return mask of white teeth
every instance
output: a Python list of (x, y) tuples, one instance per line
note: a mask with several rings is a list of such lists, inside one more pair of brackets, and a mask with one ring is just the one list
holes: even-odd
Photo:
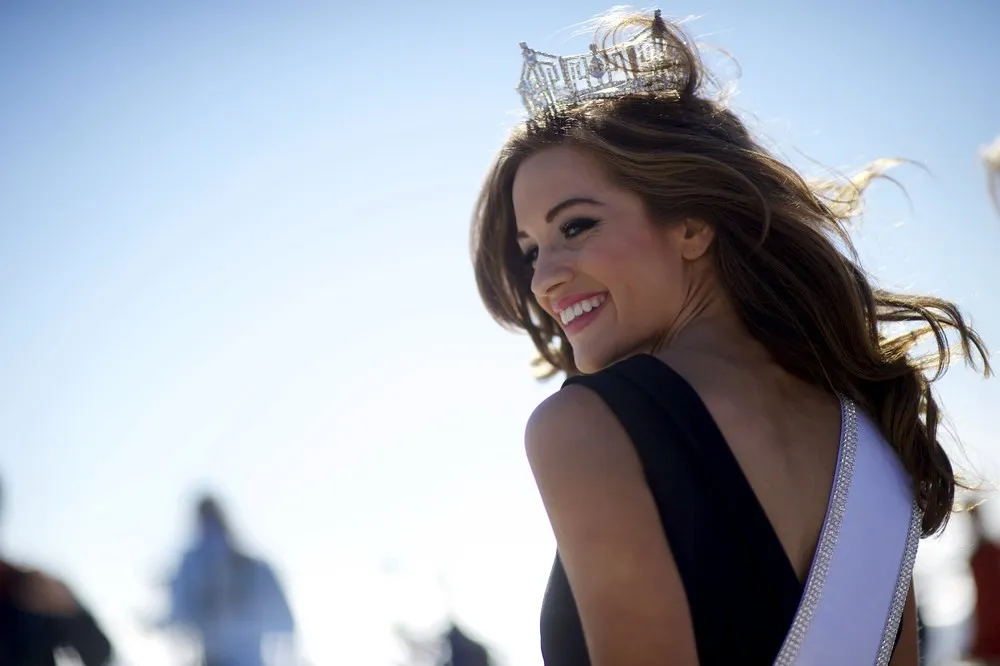
[(563, 325), (567, 325), (577, 317), (585, 312), (589, 312), (600, 306), (605, 300), (606, 296), (602, 294), (578, 302), (558, 313)]

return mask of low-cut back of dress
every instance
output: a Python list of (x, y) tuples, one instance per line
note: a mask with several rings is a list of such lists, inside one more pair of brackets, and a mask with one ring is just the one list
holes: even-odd
[[(834, 559), (856, 452), (856, 413), (851, 403), (843, 401), (844, 416), (837, 472), (821, 540), (806, 585), (800, 581), (758, 499), (707, 408), (687, 382), (654, 356), (638, 355), (597, 373), (569, 378), (565, 384), (581, 384), (596, 392), (618, 418), (635, 447), (685, 589), (701, 665), (834, 664), (826, 659), (829, 629), (812, 627), (814, 618), (840, 614), (842, 608), (819, 603), (832, 559), (848, 562), (843, 553)], [(557, 554), (544, 597), (541, 620), (542, 653), (546, 666), (589, 666), (582, 627), (568, 579)], [(886, 554), (877, 561), (900, 565), (899, 580), (883, 581), (872, 616), (877, 617), (885, 600), (889, 646), (876, 646), (887, 637), (868, 631), (872, 663), (887, 663), (896, 639), (902, 602), (900, 595), (904, 574), (908, 584), (916, 540), (911, 499), (902, 497), (910, 503), (895, 511), (893, 520), (906, 519), (901, 532), (879, 549)], [(837, 573), (848, 576), (869, 575), (850, 562), (837, 566)], [(851, 524), (850, 541), (859, 543), (866, 526)], [(898, 470), (877, 468), (872, 474), (899, 476)], [(896, 479), (899, 493), (906, 493), (905, 478)], [(887, 445), (874, 447), (879, 454)]]

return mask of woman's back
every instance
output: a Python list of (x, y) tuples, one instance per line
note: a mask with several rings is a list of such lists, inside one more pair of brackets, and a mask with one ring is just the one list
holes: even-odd
[(712, 353), (663, 353), (660, 358), (689, 383), (711, 415), (768, 518), (800, 580), (804, 581), (813, 557), (829, 502), (842, 432), (841, 402), (836, 396), (790, 374), (771, 360), (761, 348), (728, 359)]
[[(624, 428), (641, 468), (682, 585), (699, 662), (703, 664), (728, 663), (772, 664), (781, 654), (788, 664), (798, 656), (802, 634), (789, 641), (793, 626), (808, 627), (808, 615), (814, 612), (833, 553), (860, 547), (858, 539), (845, 529), (847, 545), (837, 543), (858, 445), (858, 418), (853, 404), (804, 389), (787, 401), (799, 416), (786, 419), (780, 409), (767, 413), (781, 393), (768, 395), (766, 389), (782, 385), (777, 377), (747, 374), (690, 355), (688, 359), (722, 419), (732, 418), (734, 446), (728, 445), (708, 405), (691, 383), (659, 359), (641, 354), (595, 374), (567, 380), (567, 386), (580, 385), (594, 392)], [(547, 665), (590, 663), (583, 628), (563, 562), (556, 558), (542, 610), (542, 649)], [(898, 595), (899, 580), (882, 579), (880, 604), (860, 622), (872, 650), (876, 649), (885, 624), (891, 642), (882, 649), (887, 659), (898, 637), (898, 614), (893, 619), (890, 607)], [(862, 450), (877, 449), (898, 468), (894, 455), (866, 418)], [(833, 442), (795, 438), (793, 430), (798, 424), (821, 434), (825, 424)], [(657, 596), (670, 597), (669, 584), (658, 590), (651, 570), (649, 597), (633, 599), (638, 606)], [(910, 522), (910, 513), (896, 511), (891, 519), (905, 535)], [(810, 461), (786, 451), (808, 448), (821, 452)], [(820, 491), (809, 487), (810, 480), (821, 477), (826, 468), (830, 471)], [(814, 557), (818, 541), (826, 555)], [(746, 380), (763, 384), (753, 392)], [(854, 570), (860, 581), (866, 579), (866, 571)], [(615, 502), (621, 494), (609, 493), (608, 502)], [(908, 587), (908, 570), (900, 581)]]

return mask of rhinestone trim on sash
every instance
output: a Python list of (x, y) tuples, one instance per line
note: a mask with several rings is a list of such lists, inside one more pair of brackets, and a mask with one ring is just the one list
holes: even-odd
[(876, 666), (888, 666), (896, 641), (896, 635), (901, 630), (899, 626), (904, 609), (909, 588), (921, 533), (922, 517), (918, 504), (914, 500), (907, 540), (907, 544), (903, 556), (888, 619), (884, 629), (876, 662)]
[(809, 573), (800, 606), (775, 662), (775, 666), (793, 666), (803, 640), (820, 600), (825, 581), (837, 543), (845, 511), (855, 463), (858, 440), (857, 406), (847, 398), (842, 397), (842, 431), (838, 465), (832, 490), (828, 515), (823, 526), (814, 561)]

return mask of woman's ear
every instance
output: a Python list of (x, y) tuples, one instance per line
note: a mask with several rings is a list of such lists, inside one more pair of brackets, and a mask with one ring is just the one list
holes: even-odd
[(681, 238), (681, 254), (685, 260), (697, 260), (706, 254), (715, 238), (714, 228), (703, 220), (695, 218), (689, 218), (680, 222)]

